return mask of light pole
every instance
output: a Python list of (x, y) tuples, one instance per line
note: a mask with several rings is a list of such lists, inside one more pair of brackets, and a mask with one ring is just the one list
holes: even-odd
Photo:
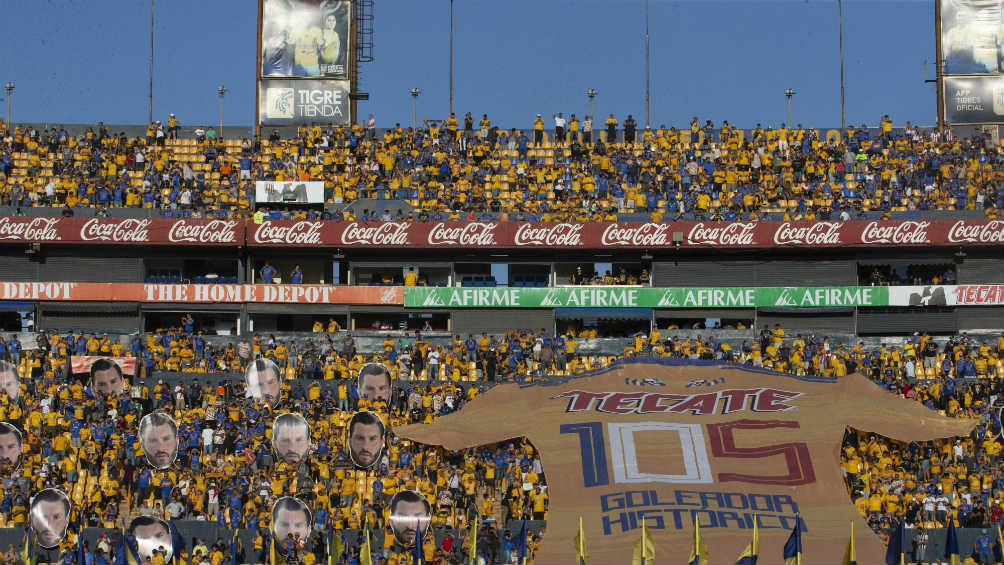
[(593, 105), (594, 99), (597, 95), (597, 91), (593, 88), (590, 88), (586, 93), (589, 99), (590, 107), (590, 115), (589, 113), (591, 119), (596, 119), (594, 118)]
[(785, 89), (785, 95), (787, 99), (788, 123), (787, 125), (789, 130), (791, 129), (791, 106), (792, 96), (797, 93), (791, 88)]
[(645, 5), (645, 89), (646, 129), (650, 128), (650, 74), (649, 70), (650, 64), (649, 35), (649, 2), (646, 0)]
[(12, 115), (12, 97), (15, 86), (13, 82), (6, 82), (5, 88), (7, 93), (8, 105), (7, 118), (8, 130), (13, 132), (13, 125), (11, 121)]
[(453, 77), (453, 46), (454, 24), (454, 0), (450, 0), (450, 22), (449, 45), (449, 112), (452, 114), (454, 110), (453, 107), (454, 84)]
[(154, 34), (155, 12), (155, 0), (151, 0), (150, 40), (149, 57), (149, 75), (148, 98), (148, 118), (147, 125), (152, 124), (153, 96), (154, 54)]
[(410, 92), (413, 98), (413, 131), (417, 131), (417, 99), (421, 91), (417, 87), (411, 89)]
[(219, 97), (219, 131), (217, 136), (218, 140), (223, 138), (223, 104), (224, 96), (227, 90), (224, 85), (220, 85), (217, 90)]
[(846, 129), (845, 120), (845, 98), (844, 75), (844, 63), (843, 40), (842, 0), (838, 0), (839, 36), (840, 79), (841, 113), (841, 128), (842, 130)]

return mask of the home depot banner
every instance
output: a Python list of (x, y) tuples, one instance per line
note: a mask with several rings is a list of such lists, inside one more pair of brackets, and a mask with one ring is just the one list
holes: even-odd
[(0, 282), (0, 300), (35, 301), (114, 301), (139, 302), (246, 303), (330, 304), (348, 304), (399, 305), (403, 303), (403, 287), (385, 287), (279, 284), (150, 284), (138, 283), (18, 282)]
[(394, 430), (398, 437), (457, 450), (525, 436), (540, 450), (550, 498), (546, 532), (536, 563), (569, 563), (574, 561), (573, 542), (580, 515), (583, 519), (591, 564), (624, 564), (644, 520), (653, 534), (659, 563), (686, 563), (695, 516), (711, 550), (710, 563), (732, 563), (748, 542), (755, 519), (761, 535), (761, 560), (780, 563), (783, 545), (799, 514), (804, 520), (805, 563), (840, 563), (851, 523), (856, 522), (858, 563), (883, 563), (884, 547), (855, 510), (840, 472), (839, 451), (846, 426), (906, 441), (921, 441), (969, 434), (976, 422), (944, 418), (918, 403), (893, 395), (857, 374), (838, 379), (802, 378), (710, 364), (696, 365), (655, 361), (620, 363), (590, 376), (522, 388), (514, 383), (495, 387), (457, 412), (427, 425), (413, 425)]

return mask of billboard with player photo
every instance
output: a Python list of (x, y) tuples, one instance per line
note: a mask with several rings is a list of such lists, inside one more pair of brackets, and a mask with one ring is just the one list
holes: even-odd
[(940, 2), (941, 35), (944, 75), (964, 74), (994, 74), (1004, 72), (1004, 0), (944, 0)]
[(261, 77), (272, 77), (343, 78), (348, 77), (350, 37), (350, 0), (263, 0), (261, 6)]
[(320, 181), (295, 181), (289, 182), (267, 181), (255, 181), (255, 204), (324, 204), (324, 183)]

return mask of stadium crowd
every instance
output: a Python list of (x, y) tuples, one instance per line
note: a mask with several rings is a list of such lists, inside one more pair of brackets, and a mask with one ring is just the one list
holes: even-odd
[(800, 126), (756, 127), (748, 131), (693, 119), (689, 128), (638, 129), (630, 116), (622, 125), (613, 115), (605, 120), (605, 130), (594, 135), (592, 117), (556, 116), (553, 140), (538, 115), (531, 130), (498, 129), (485, 114), (476, 125), (469, 113), (462, 124), (455, 118), (427, 121), (418, 131), (397, 125), (378, 135), (373, 127), (301, 127), (295, 136), (283, 139), (277, 131), (255, 138), (224, 139), (213, 129), (198, 128), (194, 138), (177, 138), (178, 118), (151, 125), (144, 137), (128, 137), (101, 124), (75, 137), (62, 127), (45, 130), (0, 124), (0, 203), (17, 206), (63, 206), (67, 214), (77, 207), (136, 207), (157, 209), (170, 216), (249, 216), (254, 209), (253, 180), (323, 180), (325, 203), (338, 204), (368, 198), (408, 201), (411, 210), (322, 213), (319, 209), (259, 209), (272, 218), (391, 220), (456, 220), (489, 218), (540, 221), (615, 220), (618, 213), (644, 213), (656, 222), (691, 213), (702, 219), (755, 220), (770, 214), (776, 219), (849, 219), (869, 210), (883, 212), (938, 209), (983, 210), (991, 217), (1003, 206), (1001, 149), (987, 136), (948, 140), (910, 125), (896, 129), (885, 115), (876, 127), (854, 126), (829, 134)]
[[(26, 435), (24, 460), (15, 474), (0, 481), (0, 527), (24, 524), (28, 493), (57, 486), (72, 498), (71, 531), (60, 547), (65, 554), (74, 552), (73, 533), (83, 526), (121, 528), (134, 516), (206, 520), (259, 532), (253, 547), (242, 548), (241, 562), (264, 561), (272, 503), (280, 496), (297, 496), (313, 506), (313, 530), (298, 548), (300, 562), (313, 563), (326, 559), (326, 531), (367, 528), (378, 531), (389, 523), (389, 497), (402, 488), (419, 490), (433, 503), (433, 527), (440, 535), (426, 537), (425, 554), (431, 563), (461, 562), (463, 530), (477, 514), (483, 527), (477, 548), (489, 564), (511, 562), (514, 534), (503, 526), (512, 518), (547, 519), (546, 482), (538, 454), (525, 439), (454, 453), (391, 439), (375, 471), (355, 470), (347, 458), (343, 428), (354, 410), (376, 410), (391, 428), (411, 422), (427, 422), (458, 409), (494, 381), (579, 373), (636, 355), (721, 360), (804, 374), (836, 376), (859, 370), (883, 386), (951, 416), (981, 418), (981, 424), (971, 437), (957, 441), (906, 445), (859, 433), (847, 435), (841, 460), (854, 503), (880, 534), (898, 515), (926, 527), (942, 527), (950, 516), (958, 526), (982, 526), (1000, 520), (1004, 483), (997, 457), (1001, 454), (996, 399), (1004, 397), (1003, 338), (984, 344), (962, 333), (940, 346), (927, 334), (913, 336), (900, 346), (867, 351), (862, 346), (832, 345), (827, 337), (788, 335), (778, 325), (735, 347), (708, 337), (664, 338), (660, 330), (635, 334), (619, 356), (579, 355), (577, 340), (590, 337), (590, 330), (567, 335), (525, 330), (499, 336), (455, 336), (451, 343), (434, 345), (421, 334), (385, 340), (382, 353), (360, 355), (347, 333), (313, 334), (301, 343), (259, 335), (220, 347), (209, 344), (199, 333), (177, 328), (137, 335), (125, 343), (99, 334), (39, 334), (38, 349), (24, 349), (9, 339), (0, 353), (11, 364), (0, 367), (0, 419), (18, 424)], [(176, 464), (165, 470), (148, 469), (137, 431), (141, 415), (159, 409), (178, 422), (180, 443)], [(71, 374), (69, 359), (73, 354), (136, 357), (140, 376), (119, 394), (102, 395), (104, 385)], [(308, 416), (315, 451), (307, 464), (295, 465), (276, 459), (270, 447), (273, 415), (288, 410)], [(207, 373), (242, 371), (251, 360), (273, 359), (283, 373), (283, 401), (277, 408), (246, 398), (242, 378), (210, 383)], [(354, 377), (367, 362), (384, 362), (401, 385), (389, 403), (361, 398)], [(217, 565), (229, 557), (229, 539), (189, 548), (190, 562)], [(388, 534), (374, 551), (379, 563), (409, 563), (411, 558)], [(114, 561), (114, 544), (100, 544), (89, 552), (98, 565)], [(358, 540), (347, 539), (344, 556), (346, 563), (358, 562)], [(159, 371), (191, 373), (191, 377), (165, 381)]]

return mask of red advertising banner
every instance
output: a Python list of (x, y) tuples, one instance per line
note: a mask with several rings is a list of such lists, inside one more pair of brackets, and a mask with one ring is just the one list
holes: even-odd
[(927, 220), (775, 222), (602, 222), (527, 223), (523, 222), (384, 222), (284, 221), (280, 220), (248, 225), (247, 246), (292, 246), (404, 248), (491, 248), (614, 249), (704, 248), (841, 247), (958, 245), (999, 245), (1004, 243), (1004, 220)]
[(213, 246), (358, 248), (615, 249), (704, 248), (761, 248), (782, 247), (805, 248), (892, 246), (971, 246), (1004, 244), (1004, 221), (987, 219), (933, 220), (754, 222), (570, 222), (548, 223), (510, 222), (358, 222), (311, 220), (268, 220), (258, 224), (236, 220), (185, 219), (136, 219), (0, 216), (0, 243), (38, 243)]
[(30, 242), (35, 243), (174, 245), (188, 245), (239, 246), (244, 244), (244, 220), (193, 219), (107, 218), (0, 216), (0, 243)]
[(114, 361), (122, 370), (123, 374), (128, 375), (135, 375), (136, 371), (136, 358), (130, 357), (96, 356), (70, 355), (71, 367), (72, 374), (80, 374), (89, 373), (91, 365), (96, 361), (100, 359), (109, 359)]
[(403, 287), (336, 286), (324, 285), (262, 284), (161, 284), (125, 283), (29, 282), (0, 282), (0, 300), (33, 301), (113, 301), (136, 302), (247, 303), (322, 304), (404, 305)]

